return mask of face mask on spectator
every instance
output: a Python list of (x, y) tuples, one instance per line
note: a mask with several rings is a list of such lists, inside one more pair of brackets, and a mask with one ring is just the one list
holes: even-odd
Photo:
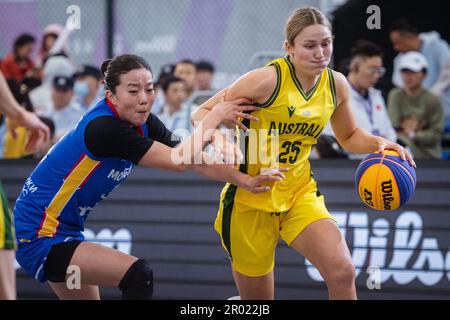
[(76, 81), (74, 85), (74, 89), (75, 95), (81, 98), (83, 98), (87, 96), (89, 92), (89, 88), (87, 82), (83, 81)]

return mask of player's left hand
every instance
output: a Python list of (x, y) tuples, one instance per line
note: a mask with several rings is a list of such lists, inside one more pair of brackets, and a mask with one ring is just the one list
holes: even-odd
[(394, 151), (398, 152), (402, 160), (406, 160), (416, 169), (416, 165), (410, 152), (400, 145), (396, 143), (386, 139), (379, 137), (377, 137), (377, 148), (376, 152), (381, 152), (386, 149), (394, 150)]

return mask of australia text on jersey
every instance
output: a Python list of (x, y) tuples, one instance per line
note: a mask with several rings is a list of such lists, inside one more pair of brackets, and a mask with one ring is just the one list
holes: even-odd
[[(241, 150), (247, 155), (243, 161), (248, 164), (259, 164), (265, 166), (277, 166), (281, 164), (288, 164), (295, 165), (302, 148), (303, 140), (302, 138), (306, 137), (310, 138), (312, 144), (320, 135), (325, 127), (316, 123), (296, 122), (280, 122), (270, 121), (268, 129), (250, 129), (241, 136)], [(288, 155), (292, 153), (293, 156), (282, 157)], [(284, 161), (287, 157), (288, 161)], [(293, 139), (296, 141), (289, 141)], [(285, 150), (287, 148), (290, 150)]]

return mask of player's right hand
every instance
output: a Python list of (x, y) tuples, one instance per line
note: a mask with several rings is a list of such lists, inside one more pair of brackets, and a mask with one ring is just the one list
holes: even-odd
[(221, 97), (219, 103), (209, 112), (219, 117), (223, 123), (232, 123), (238, 126), (243, 130), (247, 132), (248, 128), (242, 124), (241, 119), (247, 119), (253, 121), (258, 121), (259, 119), (243, 111), (254, 111), (259, 109), (258, 107), (248, 104), (251, 102), (245, 98), (241, 98), (231, 101), (225, 101), (225, 92)]

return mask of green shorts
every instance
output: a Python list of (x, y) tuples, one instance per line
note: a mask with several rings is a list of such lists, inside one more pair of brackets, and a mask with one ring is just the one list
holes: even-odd
[(8, 201), (0, 181), (0, 249), (16, 249), (15, 235), (12, 217), (12, 214), (10, 210), (8, 205)]

